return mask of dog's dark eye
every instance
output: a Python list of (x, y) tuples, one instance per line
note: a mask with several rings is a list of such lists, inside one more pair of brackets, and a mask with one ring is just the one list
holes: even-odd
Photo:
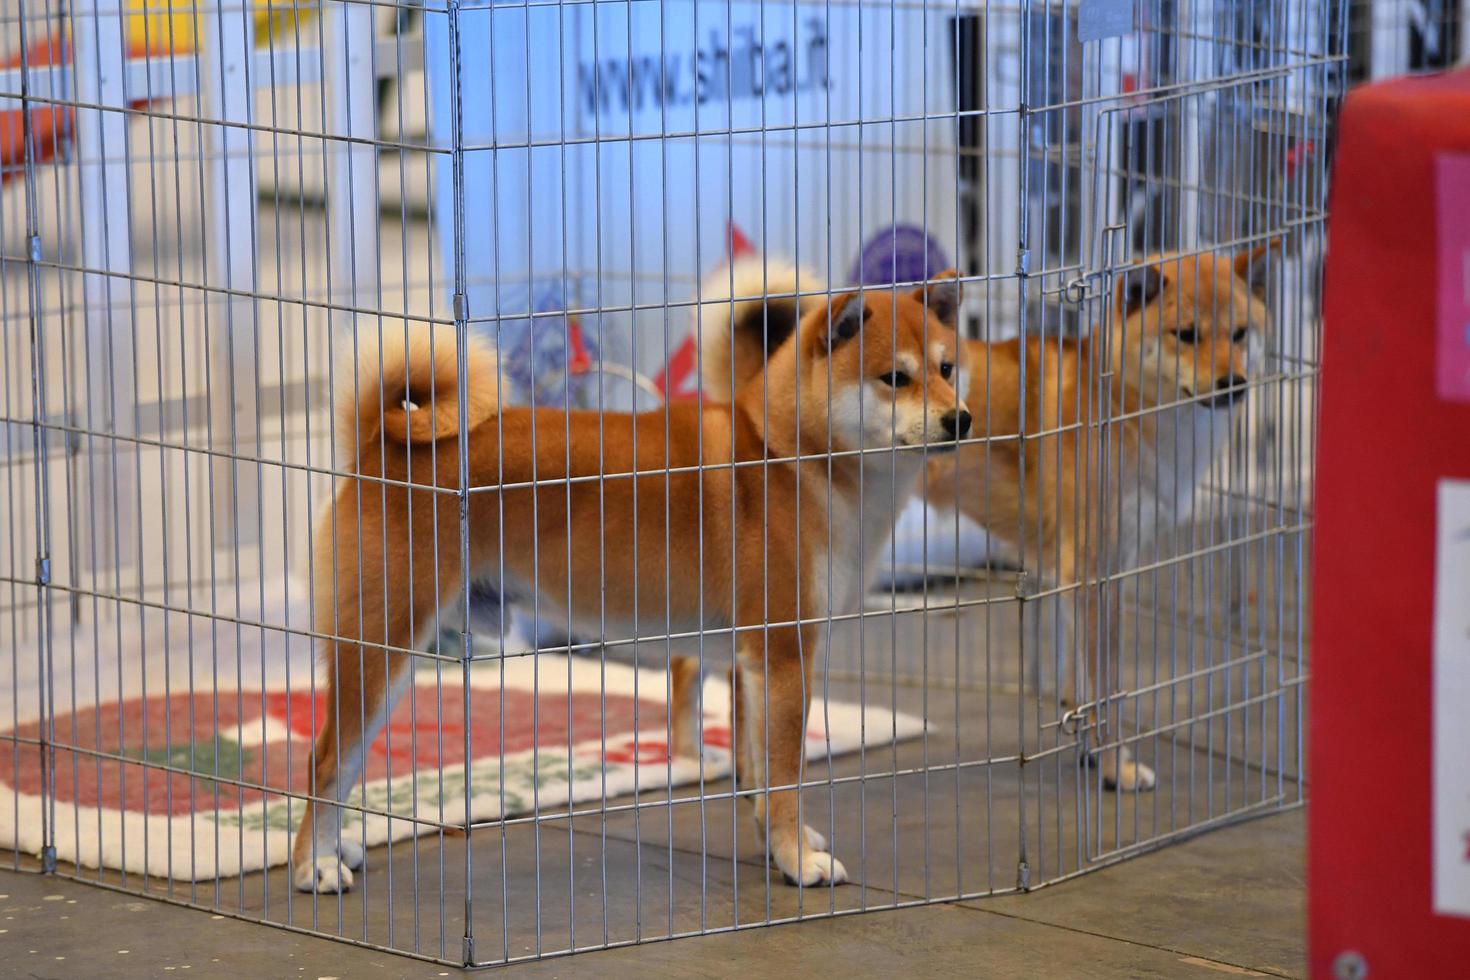
[(894, 371), (883, 375), (879, 376), (879, 380), (895, 388), (903, 387), (909, 384), (911, 380), (908, 374), (901, 371)]
[(1231, 338), (1232, 342), (1237, 344), (1242, 342), (1246, 339), (1247, 333), (1247, 327), (1239, 327), (1233, 331)]
[(1186, 329), (1175, 332), (1176, 339), (1181, 343), (1192, 344), (1196, 343), (1198, 335), (1196, 329)]
[(948, 380), (953, 373), (954, 365), (949, 362), (941, 362), (939, 369), (942, 378)]

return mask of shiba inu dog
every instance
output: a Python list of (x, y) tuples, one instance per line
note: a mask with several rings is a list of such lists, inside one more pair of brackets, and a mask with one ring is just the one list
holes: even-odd
[[(929, 503), (957, 508), (1022, 557), (1022, 564), (1050, 588), (1070, 586), (1078, 592), (1089, 699), (1077, 708), (1091, 717), (1102, 749), (1095, 754), (1106, 786), (1124, 790), (1152, 789), (1156, 776), (1120, 740), (1109, 744), (1108, 706), (1118, 679), (1119, 586), (1106, 577), (1134, 567), (1161, 531), (1189, 519), (1197, 486), (1229, 438), (1232, 419), (1250, 383), (1252, 336), (1264, 327), (1267, 311), (1257, 277), (1274, 242), (1226, 259), (1215, 255), (1159, 256), (1126, 273), (1112, 297), (1114, 325), (1107, 333), (1078, 340), (1030, 338), (999, 342), (967, 341), (969, 374), (958, 390), (975, 414), (975, 438), (929, 463), (926, 490)], [(764, 367), (758, 342), (740, 338), (706, 355), (705, 390), (717, 397)], [(772, 293), (791, 292), (796, 270), (779, 267), (764, 278)]]
[[(847, 871), (799, 816), (806, 716), (825, 614), (856, 607), (895, 510), (891, 496), (918, 490), (928, 452), (953, 446), (969, 432), (970, 416), (958, 390), (964, 353), (954, 331), (961, 287), (952, 274), (896, 296), (880, 291), (796, 302), (806, 312), (727, 404), (685, 403), (638, 415), (501, 406), (494, 353), (423, 328), (407, 336), (372, 338), (342, 371), (354, 379), (338, 396), (340, 457), (349, 462), (318, 531), (313, 559), (314, 627), (322, 634), (328, 709), (313, 750), (311, 800), (293, 846), (293, 879), (300, 890), (332, 892), (349, 888), (364, 858), (360, 845), (341, 836), (339, 810), (361, 775), (365, 755), (412, 675), (410, 650), (434, 624), (439, 604), (459, 601), (467, 579), (513, 601), (530, 597), (587, 636), (708, 629), (732, 644), (739, 665), (740, 757), (772, 858), (791, 883), (842, 883)], [(674, 669), (677, 698), (690, 698), (687, 665)], [(467, 552), (461, 545), (461, 504), (469, 527)], [(724, 304), (746, 317), (748, 305)]]

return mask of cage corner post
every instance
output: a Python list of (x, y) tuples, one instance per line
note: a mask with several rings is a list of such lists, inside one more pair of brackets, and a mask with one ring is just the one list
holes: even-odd
[(461, 651), (461, 685), (465, 771), (463, 823), (464, 839), (464, 899), (461, 956), (464, 967), (475, 967), (477, 958), (474, 925), (473, 802), (474, 798), (472, 754), (473, 725), (470, 706), (471, 678), (474, 654), (470, 610), (471, 571), (469, 538), (470, 508), (468, 375), (470, 317), (466, 247), (465, 153), (460, 0), (448, 0), (446, 14), (448, 56), (449, 108), (450, 214), (438, 217), (452, 221), (452, 246), (449, 258), (452, 281), (452, 311), (457, 366), (455, 383), (458, 411), (456, 422), (457, 459), (456, 490), (458, 513), (456, 525), (460, 572), (459, 594), (455, 599), (462, 616)]
[[(26, 259), (26, 325), (28, 333), (30, 416), (30, 442), (34, 463), (31, 468), (34, 508), (33, 574), (36, 598), (35, 641), (34, 655), (39, 686), (32, 705), (37, 721), (37, 765), (40, 787), (40, 800), (36, 812), (42, 873), (54, 874), (56, 863), (53, 775), (55, 766), (54, 708), (50, 700), (48, 669), (52, 654), (52, 631), (50, 592), (53, 542), (52, 537), (48, 456), (47, 405), (47, 368), (42, 271), (43, 245), (40, 234), (34, 154), (27, 152), (24, 158), (25, 218), (28, 241)], [(31, 79), (23, 55), (18, 87), (23, 96), (31, 94)], [(28, 134), (34, 124), (31, 104), (21, 101), (22, 125)], [(19, 644), (15, 644), (11, 656), (11, 678), (21, 673)], [(13, 851), (11, 870), (20, 870), (22, 854), (18, 848)], [(12, 729), (7, 738), (14, 754), (19, 746)], [(5, 320), (4, 347), (10, 347), (9, 320)], [(14, 605), (6, 611), (12, 617), (21, 618), (21, 610)], [(6, 378), (6, 404), (10, 405), (10, 377)], [(23, 498), (23, 492), (11, 496), (12, 502)], [(13, 553), (12, 562), (21, 556)], [(9, 437), (4, 446), (10, 450)]]

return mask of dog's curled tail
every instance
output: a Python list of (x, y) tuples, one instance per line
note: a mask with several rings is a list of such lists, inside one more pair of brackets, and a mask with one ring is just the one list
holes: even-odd
[(702, 290), (702, 302), (695, 310), (695, 326), (699, 333), (701, 386), (705, 396), (717, 401), (730, 401), (737, 390), (764, 369), (766, 359), (794, 333), (803, 316), (826, 302), (823, 282), (814, 274), (776, 257), (746, 256), (706, 277)]
[[(362, 340), (357, 347), (355, 369), (336, 391), (338, 447), (344, 458), (358, 460), (360, 450), (383, 438), (398, 443), (426, 443), (455, 436), (460, 430), (461, 396), (459, 381), (460, 349), (452, 329), (418, 325), (405, 330), (389, 328)], [(494, 415), (499, 407), (496, 351), (483, 341), (471, 340), (464, 347), (466, 378), (464, 413), (470, 429)]]

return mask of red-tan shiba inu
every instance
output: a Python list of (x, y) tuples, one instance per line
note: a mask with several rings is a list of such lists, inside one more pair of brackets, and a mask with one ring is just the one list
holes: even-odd
[[(1112, 299), (1115, 317), (1107, 346), (1096, 336), (1078, 340), (1031, 338), (1001, 342), (967, 341), (969, 377), (959, 390), (975, 414), (976, 438), (930, 463), (926, 487), (930, 503), (955, 507), (1000, 539), (1049, 587), (1077, 586), (1090, 692), (1083, 710), (1093, 717), (1103, 749), (1097, 756), (1106, 785), (1123, 790), (1151, 789), (1156, 776), (1119, 741), (1109, 742), (1107, 712), (1118, 678), (1119, 586), (1105, 577), (1134, 567), (1161, 531), (1189, 518), (1196, 487), (1220, 449), (1228, 443), (1232, 417), (1249, 384), (1251, 336), (1265, 326), (1266, 304), (1253, 282), (1272, 243), (1227, 259), (1212, 255), (1156, 257), (1125, 275)], [(723, 349), (706, 350), (704, 386), (715, 397), (762, 369), (759, 342), (738, 338)], [(772, 265), (765, 277), (772, 292), (790, 292), (796, 271)], [(1026, 438), (1018, 440), (1024, 405)], [(801, 276), (806, 288), (819, 288), (810, 276)], [(1111, 380), (1098, 382), (1104, 365)]]
[[(680, 404), (638, 415), (500, 406), (494, 353), (473, 346), (458, 351), (452, 335), (418, 333), (379, 356), (376, 336), (360, 352), (353, 386), (340, 395), (339, 439), (353, 476), (341, 480), (317, 537), (313, 568), (315, 628), (333, 639), (324, 644), (328, 711), (314, 748), (312, 795), (293, 848), (294, 883), (303, 890), (336, 891), (349, 887), (363, 849), (341, 835), (337, 804), (346, 800), (362, 772), (364, 754), (410, 680), (412, 645), (434, 625), (438, 604), (455, 602), (467, 574), (511, 600), (533, 596), (585, 634), (720, 629), (732, 636), (740, 672), (740, 754), (771, 855), (789, 880), (806, 885), (844, 881), (847, 872), (799, 817), (805, 723), (824, 615), (857, 607), (864, 577), (892, 528), (893, 495), (917, 491), (927, 453), (954, 443), (968, 431), (970, 416), (956, 390), (963, 351), (953, 330), (961, 289), (953, 274), (897, 296), (881, 291), (803, 302), (808, 314), (728, 404)], [(468, 555), (461, 550), (460, 518), (462, 465), (475, 492), (468, 495)], [(724, 305), (741, 317), (766, 316), (759, 301)], [(688, 673), (676, 671), (676, 695), (688, 699)], [(460, 452), (460, 416), (467, 419), (465, 459)]]

